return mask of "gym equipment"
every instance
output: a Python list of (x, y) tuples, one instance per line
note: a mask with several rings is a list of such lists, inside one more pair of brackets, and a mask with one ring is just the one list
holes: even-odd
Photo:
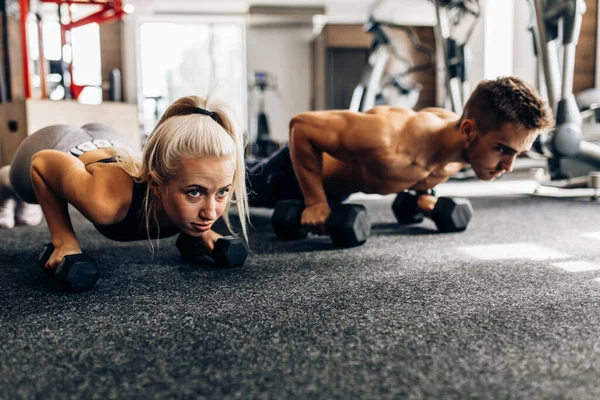
[(392, 209), (399, 224), (404, 225), (408, 225), (421, 223), (424, 219), (424, 215), (418, 207), (418, 196), (406, 191), (404, 192), (398, 193), (392, 205)]
[[(441, 49), (443, 56), (438, 59), (438, 69), (444, 74), (445, 91), (445, 102), (449, 101), (450, 109), (458, 114), (462, 114), (463, 107), (471, 92), (468, 80), (470, 69), (471, 55), (468, 42), (481, 15), (481, 8), (478, 0), (434, 0), (436, 12), (437, 24), (434, 28), (437, 46)], [(461, 24), (468, 16), (472, 20), (463, 38), (459, 40), (457, 33)], [(443, 93), (444, 87), (439, 87), (438, 92)], [(446, 103), (439, 106), (445, 107)]]
[[(562, 188), (573, 187), (575, 180), (581, 184), (576, 187), (586, 187), (589, 181), (586, 175), (594, 171), (600, 170), (600, 146), (584, 139), (583, 134), (583, 123), (597, 120), (596, 110), (597, 106), (594, 101), (588, 99), (583, 101), (591, 108), (581, 114), (573, 91), (573, 82), (576, 44), (579, 37), (582, 18), (586, 8), (585, 0), (529, 0), (532, 17), (530, 28), (534, 38), (534, 50), (542, 67), (544, 78), (543, 82), (550, 105), (555, 113), (556, 125), (551, 133), (541, 136), (535, 147), (538, 152), (548, 157), (548, 166), (552, 182), (545, 182), (544, 185)], [(562, 56), (558, 55), (562, 49)]]
[(45, 265), (54, 251), (54, 246), (50, 243), (45, 245), (38, 258), (38, 264), (47, 274), (55, 279), (69, 292), (81, 292), (91, 290), (95, 285), (100, 274), (97, 263), (92, 258), (84, 254), (74, 254), (63, 257), (56, 270), (52, 271), (45, 268)]
[[(21, 56), (23, 93), (22, 98), (27, 99), (32, 98), (31, 56), (28, 50), (31, 46), (31, 41), (28, 37), (31, 32), (28, 28), (30, 14), (35, 14), (37, 21), (40, 50), (43, 50), (41, 38), (41, 27), (42, 3), (52, 3), (57, 5), (58, 14), (57, 19), (60, 24), (60, 37), (62, 50), (59, 70), (61, 86), (65, 89), (64, 98), (78, 99), (82, 91), (87, 86), (77, 85), (72, 81), (73, 71), (71, 38), (73, 29), (92, 23), (100, 24), (115, 20), (123, 20), (124, 16), (129, 12), (127, 7), (122, 0), (110, 1), (82, 0), (41, 0), (35, 1), (23, 0), (9, 2), (8, 7), (19, 12), (19, 21), (21, 48)], [(77, 20), (73, 20), (71, 6), (82, 4), (88, 7), (95, 6), (100, 8)], [(46, 97), (44, 65), (45, 61), (43, 51), (39, 51), (38, 67), (40, 75), (41, 91), (42, 98)], [(18, 100), (15, 94), (8, 93), (8, 100)], [(5, 34), (5, 49), (8, 49), (7, 43)], [(2, 10), (7, 11), (6, 4)], [(6, 82), (10, 82), (9, 75)], [(6, 27), (6, 18), (4, 22)]]
[(193, 258), (207, 256), (211, 257), (218, 265), (226, 267), (238, 267), (243, 265), (248, 255), (248, 252), (242, 239), (231, 236), (218, 239), (212, 252), (209, 253), (200, 239), (186, 235), (181, 232), (176, 241), (176, 246), (184, 258)]
[[(451, 197), (439, 197), (431, 213), (430, 217), (434, 222), (439, 231), (445, 233), (465, 231), (473, 215), (473, 210), (470, 201), (464, 198)], [(423, 222), (423, 211), (418, 208), (418, 196), (412, 193), (406, 191), (398, 194), (392, 205), (392, 209), (397, 219), (400, 224), (413, 224)]]
[[(364, 30), (373, 35), (368, 64), (363, 71), (360, 82), (354, 89), (349, 109), (353, 111), (365, 111), (377, 105), (385, 104), (400, 107), (413, 108), (418, 101), (422, 85), (407, 79), (407, 75), (414, 72), (425, 70), (433, 66), (434, 51), (421, 43), (418, 37), (413, 30), (404, 26), (378, 20), (371, 16), (364, 26)], [(388, 28), (396, 28), (406, 33), (416, 50), (427, 55), (428, 61), (422, 64), (415, 65), (407, 58), (401, 55), (388, 32)], [(405, 70), (392, 76), (384, 76), (386, 64), (390, 58), (390, 55), (407, 66)]]
[[(332, 208), (332, 211), (326, 223), (326, 229), (334, 246), (341, 247), (353, 247), (362, 245), (367, 241), (371, 227), (371, 222), (368, 216), (366, 208), (362, 205), (350, 204), (339, 204)], [(301, 216), (304, 209), (304, 202), (297, 200), (285, 200), (277, 202), (271, 221), (275, 232), (278, 238), (285, 240), (294, 240), (302, 238), (306, 236), (307, 232), (301, 225)]]
[(268, 119), (265, 110), (265, 91), (270, 90), (277, 90), (277, 86), (275, 76), (267, 72), (261, 71), (255, 71), (253, 75), (249, 78), (250, 84), (250, 89), (258, 88), (258, 110), (253, 122), (253, 130), (255, 141), (251, 147), (252, 154), (259, 159), (267, 157), (279, 148), (279, 145), (271, 139)]

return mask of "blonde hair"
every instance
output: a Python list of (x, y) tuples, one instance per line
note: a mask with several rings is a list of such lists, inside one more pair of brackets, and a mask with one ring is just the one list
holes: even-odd
[[(151, 194), (152, 184), (163, 185), (174, 176), (183, 159), (188, 158), (231, 156), (235, 157), (235, 169), (230, 197), (222, 216), (229, 231), (233, 233), (228, 214), (232, 203), (236, 205), (243, 237), (247, 244), (247, 223), (249, 216), (247, 193), (245, 181), (245, 168), (243, 136), (234, 125), (233, 114), (229, 107), (223, 102), (209, 97), (205, 99), (195, 96), (187, 96), (179, 99), (169, 106), (150, 135), (142, 154), (141, 162), (122, 150), (118, 155), (118, 160), (122, 168), (138, 183), (148, 183), (144, 203), (144, 211), (148, 236), (150, 236), (149, 219), (151, 215), (157, 221), (155, 205)], [(202, 108), (212, 112), (212, 116), (201, 114), (194, 112), (196, 108)]]

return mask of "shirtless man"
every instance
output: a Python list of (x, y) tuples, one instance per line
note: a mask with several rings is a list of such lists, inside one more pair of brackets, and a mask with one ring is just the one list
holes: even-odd
[[(250, 188), (259, 194), (249, 198), (252, 206), (267, 206), (276, 201), (286, 198), (304, 199), (305, 207), (302, 216), (302, 224), (310, 233), (325, 234), (325, 223), (331, 211), (330, 205), (356, 192), (390, 194), (413, 189), (420, 194), (446, 180), (469, 164), (479, 179), (491, 181), (512, 170), (515, 158), (521, 153), (529, 151), (538, 135), (551, 127), (553, 123), (551, 111), (534, 89), (517, 78), (507, 77), (480, 82), (467, 102), (462, 116), (441, 108), (427, 108), (416, 112), (409, 109), (378, 106), (364, 113), (337, 110), (300, 113), (290, 121), (290, 145), (269, 160), (262, 171), (255, 167), (250, 169)], [(433, 195), (421, 194), (418, 199), (419, 208), (427, 215), (431, 213), (437, 200)], [(288, 173), (291, 165), (297, 181)], [(285, 154), (288, 150), (292, 160), (285, 160)]]

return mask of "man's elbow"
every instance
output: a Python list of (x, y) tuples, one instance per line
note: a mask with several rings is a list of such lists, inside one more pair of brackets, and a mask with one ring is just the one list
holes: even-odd
[(303, 125), (307, 120), (308, 113), (304, 112), (306, 113), (301, 113), (297, 114), (293, 117), (292, 118), (289, 123), (289, 128), (290, 134), (291, 134), (293, 130), (299, 126)]
[(295, 140), (297, 140), (305, 135), (307, 123), (306, 118), (306, 113), (300, 113), (295, 116), (290, 120), (289, 127), (289, 140), (291, 144)]

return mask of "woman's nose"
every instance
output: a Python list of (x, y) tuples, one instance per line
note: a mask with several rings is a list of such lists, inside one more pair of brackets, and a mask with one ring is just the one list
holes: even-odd
[(199, 211), (199, 216), (204, 219), (209, 220), (214, 220), (217, 218), (217, 214), (216, 203), (215, 199), (211, 197), (211, 198), (206, 199), (201, 206), (200, 210)]

